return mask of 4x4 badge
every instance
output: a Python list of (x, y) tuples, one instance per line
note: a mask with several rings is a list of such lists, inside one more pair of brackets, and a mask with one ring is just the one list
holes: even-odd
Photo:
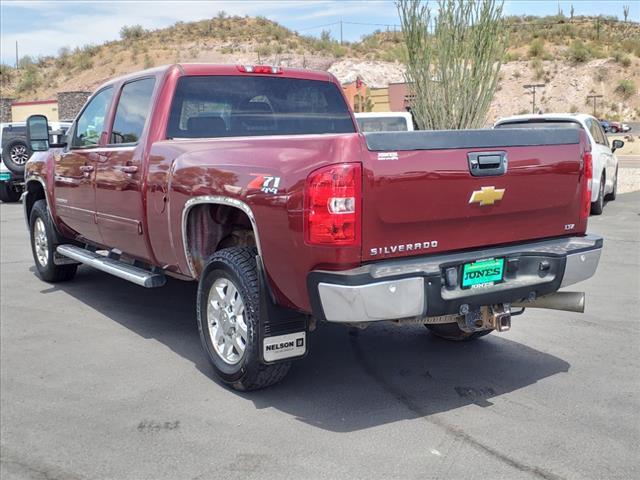
[(481, 190), (473, 191), (469, 199), (469, 203), (479, 203), (480, 206), (493, 205), (497, 201), (501, 200), (504, 195), (505, 189), (497, 189), (493, 186), (489, 186), (487, 187), (481, 187)]

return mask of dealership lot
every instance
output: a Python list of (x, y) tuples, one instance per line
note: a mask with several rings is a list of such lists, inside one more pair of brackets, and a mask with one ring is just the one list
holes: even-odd
[(82, 266), (74, 282), (50, 285), (36, 279), (20, 204), (0, 204), (1, 256), (1, 471), (2, 480), (30, 478), (42, 479), (405, 478), (622, 478), (640, 478), (637, 447), (640, 442), (640, 193), (629, 193), (606, 206), (603, 216), (590, 219), (590, 231), (605, 236), (605, 247), (597, 276), (573, 288), (587, 291), (587, 311), (584, 315), (533, 309), (514, 319), (511, 332), (491, 335), (473, 344), (451, 344), (430, 336), (423, 327), (376, 326), (363, 331), (350, 331), (341, 326), (321, 325), (311, 338), (310, 355), (296, 364), (284, 382), (264, 391), (240, 395), (216, 383), (200, 345), (195, 322), (195, 284), (172, 281), (163, 289), (147, 290)]

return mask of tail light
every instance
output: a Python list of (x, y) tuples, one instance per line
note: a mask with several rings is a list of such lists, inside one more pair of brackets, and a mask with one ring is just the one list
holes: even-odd
[(593, 167), (592, 152), (585, 152), (583, 155), (583, 175), (584, 173), (583, 182), (583, 191), (581, 217), (583, 219), (587, 219), (589, 215), (591, 206), (592, 181), (593, 177)]
[(331, 245), (358, 245), (360, 241), (362, 169), (360, 163), (348, 163), (321, 168), (311, 173), (307, 179), (305, 189), (305, 206), (304, 210), (305, 236), (306, 242), (310, 244)]

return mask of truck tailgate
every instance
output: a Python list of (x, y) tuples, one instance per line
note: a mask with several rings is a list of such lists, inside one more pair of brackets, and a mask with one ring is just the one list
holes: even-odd
[(584, 233), (587, 221), (581, 218), (584, 136), (578, 129), (539, 129), (520, 129), (378, 133), (365, 135), (367, 146), (364, 163), (362, 240), (364, 261), (383, 258), (417, 255), (511, 243), (520, 241)]

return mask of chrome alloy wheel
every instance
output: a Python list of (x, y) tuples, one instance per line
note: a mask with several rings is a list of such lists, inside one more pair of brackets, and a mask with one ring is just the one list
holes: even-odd
[(34, 243), (34, 247), (37, 259), (39, 263), (42, 267), (47, 267), (49, 258), (48, 242), (44, 223), (42, 218), (38, 217), (35, 221), (34, 226), (33, 239)]
[(27, 161), (29, 157), (26, 146), (20, 144), (13, 146), (10, 150), (9, 154), (12, 162), (18, 165), (24, 165)]
[(247, 344), (248, 333), (245, 318), (245, 306), (242, 298), (235, 284), (227, 278), (218, 278), (212, 286), (209, 292), (207, 306), (207, 323), (210, 340), (218, 356), (227, 364), (236, 365), (243, 357)]

